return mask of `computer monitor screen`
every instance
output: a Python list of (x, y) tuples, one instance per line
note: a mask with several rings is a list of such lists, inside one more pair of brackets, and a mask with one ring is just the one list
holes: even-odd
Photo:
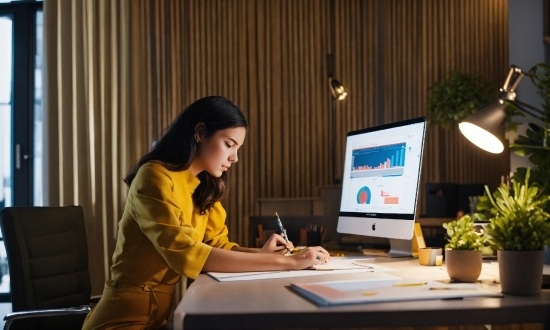
[(404, 240), (411, 240), (413, 234), (426, 124), (426, 118), (422, 117), (350, 132), (347, 134), (345, 154), (344, 170), (342, 180), (342, 194), (337, 229), (339, 233), (352, 234), (390, 238), (390, 243), (393, 250), (395, 242), (391, 239)]

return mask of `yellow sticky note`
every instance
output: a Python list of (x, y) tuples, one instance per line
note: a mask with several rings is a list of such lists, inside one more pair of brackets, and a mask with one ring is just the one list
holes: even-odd
[(436, 256), (436, 258), (435, 265), (438, 266), (442, 265), (443, 260), (443, 256), (441, 255), (440, 255)]

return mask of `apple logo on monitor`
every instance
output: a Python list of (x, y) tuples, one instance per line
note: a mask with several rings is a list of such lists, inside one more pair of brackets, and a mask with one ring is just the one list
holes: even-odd
[(375, 226), (376, 228), (376, 223), (373, 223), (372, 226), (372, 230), (375, 231), (376, 230)]

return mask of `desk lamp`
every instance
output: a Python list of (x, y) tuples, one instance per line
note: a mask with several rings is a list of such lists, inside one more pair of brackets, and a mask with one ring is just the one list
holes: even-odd
[(535, 121), (539, 121), (538, 115), (544, 115), (543, 111), (536, 108), (517, 99), (515, 91), (517, 86), (525, 74), (531, 76), (533, 75), (524, 72), (516, 66), (512, 65), (509, 71), (506, 79), (496, 101), (480, 111), (468, 117), (459, 124), (459, 128), (462, 134), (471, 142), (482, 149), (495, 154), (501, 153), (504, 149), (502, 142), (497, 138), (500, 125), (506, 116), (505, 109), (505, 103), (510, 103), (517, 107), (522, 115), (529, 117)]

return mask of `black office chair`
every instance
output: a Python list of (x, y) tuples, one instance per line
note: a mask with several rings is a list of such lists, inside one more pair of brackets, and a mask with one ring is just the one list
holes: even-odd
[(8, 259), (12, 300), (12, 312), (4, 317), (5, 329), (32, 329), (81, 329), (86, 314), (90, 311), (91, 285), (88, 267), (88, 250), (83, 211), (81, 206), (66, 206), (64, 207), (7, 207), (0, 212), (0, 223)]

